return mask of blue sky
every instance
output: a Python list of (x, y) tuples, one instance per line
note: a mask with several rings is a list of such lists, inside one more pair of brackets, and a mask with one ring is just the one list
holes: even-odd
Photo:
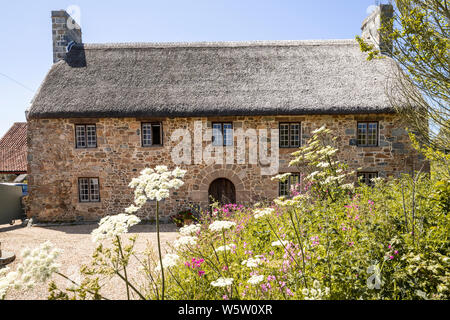
[(0, 24), (1, 46), (0, 55), (0, 138), (14, 122), (25, 121), (24, 112), (52, 64), (52, 48), (50, 11), (64, 9), (74, 4), (80, 8), (80, 16), (84, 43), (123, 42), (217, 41), (275, 40), (338, 39), (349, 39), (360, 33), (361, 23), (366, 16), (368, 7), (375, 4), (375, 0), (209, 0), (131, 0), (123, 1), (111, 0), (81, 1), (48, 0), (32, 1), (18, 0), (12, 1), (2, 0), (0, 4)]

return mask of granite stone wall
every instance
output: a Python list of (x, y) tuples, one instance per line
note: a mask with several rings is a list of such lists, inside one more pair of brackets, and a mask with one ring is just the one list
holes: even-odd
[[(421, 169), (428, 170), (428, 164), (411, 148), (407, 134), (396, 115), (388, 114), (368, 115), (318, 115), (278, 117), (261, 116), (247, 117), (138, 119), (133, 118), (69, 119), (31, 119), (28, 123), (28, 164), (29, 182), (28, 217), (36, 217), (40, 221), (92, 221), (108, 215), (120, 213), (133, 202), (133, 191), (127, 185), (143, 168), (159, 165), (176, 166), (171, 153), (181, 138), (172, 141), (172, 135), (176, 129), (187, 129), (192, 133), (191, 142), (192, 150), (200, 145), (194, 138), (194, 121), (202, 121), (204, 130), (211, 127), (212, 121), (233, 122), (234, 129), (278, 129), (280, 122), (301, 122), (303, 143), (311, 136), (311, 132), (323, 125), (333, 130), (337, 137), (338, 157), (355, 170), (377, 172), (384, 177)], [(171, 194), (161, 205), (162, 215), (166, 217), (191, 206), (208, 207), (208, 187), (216, 178), (227, 178), (235, 185), (237, 202), (242, 204), (270, 200), (278, 196), (278, 183), (270, 180), (271, 176), (261, 175), (261, 163), (250, 164), (248, 160), (239, 165), (236, 158), (233, 164), (227, 164), (225, 157), (222, 164), (195, 164), (193, 152), (191, 153), (192, 165), (178, 165), (188, 171), (185, 178), (185, 185)], [(355, 145), (357, 121), (379, 121), (379, 147), (359, 147)], [(75, 149), (74, 125), (95, 122), (97, 130), (97, 149)], [(78, 179), (83, 177), (98, 177), (100, 185), (100, 203), (80, 203), (78, 192)], [(163, 146), (141, 147), (141, 122), (159, 122), (163, 123)], [(297, 172), (300, 170), (287, 166), (296, 148), (279, 149), (279, 172)], [(146, 219), (154, 218), (155, 202), (150, 202), (137, 214)], [(205, 147), (211, 143), (204, 141), (201, 146)]]

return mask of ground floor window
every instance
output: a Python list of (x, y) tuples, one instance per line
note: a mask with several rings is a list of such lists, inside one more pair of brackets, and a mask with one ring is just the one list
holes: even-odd
[(378, 177), (378, 172), (359, 172), (357, 176), (360, 183), (363, 183), (367, 185), (372, 186), (374, 185), (374, 182), (371, 180)]
[(99, 179), (97, 178), (79, 178), (78, 182), (79, 188), (78, 187), (79, 193), (79, 198), (80, 202), (99, 202), (100, 200), (99, 187)]
[(279, 184), (279, 196), (289, 197), (294, 195), (299, 192), (300, 186), (300, 174), (298, 173), (293, 173), (284, 181), (280, 181)]

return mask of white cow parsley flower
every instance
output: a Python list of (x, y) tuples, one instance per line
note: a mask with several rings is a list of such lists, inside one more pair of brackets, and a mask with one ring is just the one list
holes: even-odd
[(195, 234), (196, 234), (200, 231), (201, 227), (201, 225), (199, 224), (190, 224), (192, 225), (187, 225), (180, 228), (179, 231), (181, 235), (185, 236), (189, 236)]
[(288, 244), (289, 242), (290, 241), (282, 240), (281, 241), (279, 240), (277, 241), (275, 241), (270, 244), (273, 246), (281, 246), (285, 245), (284, 246)]
[(229, 244), (231, 245), (227, 245), (219, 247), (216, 249), (215, 250), (216, 252), (229, 251), (236, 248), (236, 245), (234, 244)]
[(178, 249), (178, 248), (186, 246), (192, 246), (196, 245), (198, 237), (188, 236), (184, 236), (174, 241), (174, 247)]
[(209, 225), (209, 228), (211, 231), (218, 232), (232, 228), (234, 226), (236, 226), (236, 223), (231, 221), (214, 221), (213, 223)]
[(256, 285), (262, 282), (263, 280), (264, 282), (264, 275), (254, 275), (246, 282), (253, 285)]
[[(177, 254), (166, 254), (162, 260), (162, 263), (164, 268), (168, 268), (176, 266), (180, 258)], [(155, 268), (156, 271), (160, 271), (161, 269), (161, 265), (159, 262), (158, 264)]]
[(256, 219), (262, 218), (262, 217), (273, 214), (275, 210), (272, 208), (264, 208), (262, 209), (255, 209), (254, 212), (255, 213), (254, 216)]
[(245, 266), (250, 268), (254, 268), (260, 265), (261, 264), (261, 260), (256, 258), (249, 258), (248, 260), (244, 260), (241, 264)]
[(131, 213), (135, 212), (144, 206), (147, 200), (153, 200), (162, 201), (170, 196), (170, 189), (178, 189), (185, 184), (181, 179), (185, 176), (186, 171), (176, 167), (175, 170), (171, 171), (165, 166), (156, 166), (154, 170), (150, 168), (143, 169), (138, 178), (133, 178), (128, 187), (135, 188), (135, 203), (137, 207), (132, 206), (127, 209), (127, 213)]
[(56, 263), (56, 259), (60, 255), (61, 250), (54, 248), (51, 242), (47, 241), (39, 246), (39, 247), (32, 250), (28, 249), (23, 250), (22, 253), (23, 262), (19, 264), (16, 271), (8, 272), (10, 268), (6, 268), (0, 271), (0, 299), (3, 299), (8, 289), (11, 288), (21, 289), (34, 287), (36, 283), (44, 283), (51, 277), (54, 272), (57, 272), (60, 265)]
[(222, 278), (219, 278), (215, 281), (211, 282), (211, 285), (215, 287), (224, 287), (229, 286), (233, 283), (234, 279), (232, 278), (226, 278), (220, 277)]
[(129, 227), (138, 224), (141, 220), (137, 217), (133, 215), (121, 214), (113, 216), (108, 216), (101, 219), (98, 228), (91, 232), (93, 242), (98, 242), (105, 239), (112, 239), (124, 233), (128, 232)]

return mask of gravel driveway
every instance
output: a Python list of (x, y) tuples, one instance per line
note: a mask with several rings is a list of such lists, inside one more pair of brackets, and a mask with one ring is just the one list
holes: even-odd
[[(60, 271), (64, 274), (69, 275), (77, 275), (77, 270), (81, 265), (89, 263), (96, 244), (92, 243), (90, 234), (98, 225), (55, 226), (43, 227), (22, 227), (19, 223), (12, 226), (8, 225), (0, 225), (0, 241), (2, 245), (2, 250), (7, 251), (13, 251), (16, 255), (16, 261), (8, 266), (13, 270), (16, 268), (17, 264), (21, 262), (20, 253), (26, 247), (33, 248), (48, 240), (52, 242), (55, 246), (63, 250), (58, 261), (61, 265)], [(130, 234), (138, 236), (135, 248), (137, 252), (141, 252), (146, 249), (147, 242), (154, 247), (156, 253), (157, 248), (156, 243), (156, 229), (155, 225), (139, 225), (131, 228)], [(47, 299), (48, 295), (48, 284), (42, 284), (37, 287), (27, 291), (10, 290), (6, 298), (10, 300), (34, 300)], [(123, 282), (113, 279), (106, 283), (102, 292), (105, 297), (116, 299), (122, 299), (126, 298)], [(172, 224), (162, 224), (160, 229), (164, 252), (168, 249), (166, 244), (174, 241), (178, 235), (176, 226)], [(67, 281), (56, 275), (52, 278), (61, 288), (65, 288)], [(132, 278), (137, 276), (137, 264), (133, 262), (128, 272)]]

